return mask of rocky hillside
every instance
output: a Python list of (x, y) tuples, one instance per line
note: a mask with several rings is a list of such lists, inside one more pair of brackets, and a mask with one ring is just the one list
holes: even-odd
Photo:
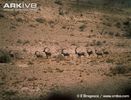
[[(98, 2), (100, 0), (80, 0), (79, 4), (74, 0), (29, 0), (32, 2), (36, 2), (38, 5), (38, 10), (16, 11), (0, 11), (0, 100), (47, 100), (44, 98), (49, 96), (48, 100), (52, 100), (52, 93), (56, 96), (54, 93), (60, 92), (64, 94), (58, 94), (61, 98), (65, 98), (69, 100), (75, 100), (72, 98), (78, 94), (84, 93), (91, 94), (125, 94), (129, 95), (131, 91), (131, 17), (131, 13), (130, 7), (118, 7), (117, 8), (115, 4), (113, 7), (107, 4), (102, 0)], [(4, 4), (5, 0), (1, 0), (0, 4)], [(100, 98), (100, 100), (105, 100), (105, 98)], [(113, 1), (112, 2), (116, 2), (119, 0)], [(130, 4), (125, 0), (123, 1)], [(72, 94), (70, 98), (69, 94)], [(24, 0), (26, 2), (30, 1)], [(110, 0), (106, 1), (111, 2)], [(128, 100), (129, 98), (125, 98)]]

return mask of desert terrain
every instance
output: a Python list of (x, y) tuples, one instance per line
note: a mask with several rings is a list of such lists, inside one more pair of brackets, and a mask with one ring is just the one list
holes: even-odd
[[(0, 100), (46, 100), (50, 94), (55, 93), (66, 94), (70, 94), (74, 97), (79, 94), (102, 95), (131, 95), (131, 9), (128, 7), (115, 7), (101, 6), (97, 6), (90, 2), (83, 1), (78, 4), (72, 0), (31, 0), (29, 1), (38, 3), (39, 8), (35, 11), (6, 11), (0, 10)], [(130, 98), (115, 98), (115, 100), (130, 100)], [(99, 100), (113, 100), (114, 98), (110, 99), (106, 98), (99, 98)], [(0, 3), (2, 4), (5, 0), (1, 0)], [(93, 99), (86, 98), (85, 100), (91, 100)], [(83, 99), (76, 98), (79, 100), (83, 100)]]

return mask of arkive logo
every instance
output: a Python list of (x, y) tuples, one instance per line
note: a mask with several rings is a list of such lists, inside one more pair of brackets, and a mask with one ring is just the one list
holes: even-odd
[(24, 2), (20, 3), (4, 3), (3, 5), (3, 9), (9, 9), (20, 10), (24, 10), (37, 9), (37, 5), (38, 7), (37, 3), (27, 3)]

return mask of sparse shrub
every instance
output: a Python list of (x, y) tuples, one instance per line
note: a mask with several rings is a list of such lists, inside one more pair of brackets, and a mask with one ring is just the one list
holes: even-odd
[(130, 38), (131, 36), (131, 25), (127, 27), (126, 36), (126, 37)]
[[(130, 94), (131, 93), (131, 85), (127, 83), (123, 85), (122, 89), (122, 93), (125, 94)], [(129, 98), (128, 100), (130, 100)], [(131, 95), (130, 95), (130, 96), (131, 96)]]
[(10, 25), (10, 29), (16, 29), (16, 26), (12, 25), (11, 27)]
[(107, 59), (106, 62), (109, 63), (113, 63), (115, 61), (112, 59)]
[(0, 50), (0, 63), (9, 63), (11, 61), (11, 57), (10, 57), (9, 53), (3, 50)]
[(84, 24), (79, 27), (80, 31), (84, 31), (87, 26)]
[(62, 5), (62, 1), (58, 0), (57, 0), (53, 3), (60, 5)]
[(22, 44), (23, 42), (20, 38), (19, 40), (18, 38), (17, 43)]
[(123, 74), (127, 72), (126, 67), (127, 66), (122, 65), (118, 65), (113, 68), (110, 68), (111, 73), (115, 75), (118, 74)]
[(114, 35), (114, 32), (109, 32), (109, 35), (112, 36)]
[(59, 15), (60, 15), (64, 16), (64, 12), (62, 8), (60, 6), (59, 11)]
[(45, 19), (43, 18), (36, 18), (35, 20), (40, 23), (44, 23), (45, 21)]
[(25, 45), (26, 44), (30, 43), (30, 41), (28, 40), (23, 40), (19, 39), (18, 38), (17, 43)]
[(126, 45), (122, 43), (118, 43), (117, 46), (120, 47), (124, 47)]
[(0, 18), (4, 18), (5, 16), (4, 15), (0, 13)]
[(124, 36), (130, 38), (131, 38), (131, 23), (128, 19), (127, 21), (124, 21), (123, 23), (124, 27), (123, 25), (123, 31), (125, 31), (125, 32)]
[(131, 38), (131, 27), (130, 27), (126, 30), (124, 31), (126, 31), (125, 34), (122, 35), (128, 38)]
[(38, 79), (36, 77), (32, 77), (27, 79), (29, 80), (27, 81), (34, 81)]
[(120, 35), (120, 33), (118, 32), (114, 34), (114, 36), (119, 37)]
[(64, 13), (63, 11), (59, 11), (59, 15), (62, 15), (63, 17)]
[(23, 43), (23, 45), (28, 44), (31, 42), (28, 40), (24, 40)]
[(97, 41), (96, 44), (97, 46), (101, 46), (102, 44), (102, 42), (101, 41)]
[(17, 11), (13, 11), (15, 12), (11, 12), (12, 17), (13, 16), (16, 16), (21, 12)]
[(48, 22), (51, 27), (53, 28), (55, 26), (55, 22), (51, 20), (51, 21)]
[(118, 28), (121, 28), (121, 24), (122, 23), (118, 22), (114, 25)]
[(130, 25), (130, 22), (129, 21), (125, 21), (124, 23), (123, 21), (123, 25), (128, 26)]
[(108, 41), (104, 40), (103, 43), (106, 43)]
[(92, 32), (95, 30), (90, 30)]
[(13, 96), (17, 94), (17, 91), (11, 90), (5, 90), (4, 92), (3, 90), (3, 95), (8, 96)]
[(111, 27), (113, 25), (110, 23), (104, 23), (106, 24), (102, 23), (105, 25)]
[(23, 20), (24, 19), (20, 18), (15, 19), (18, 21), (16, 22), (23, 22)]
[(5, 83), (5, 81), (1, 80), (0, 81), (0, 86), (4, 85)]
[(66, 29), (66, 26), (62, 26), (62, 29)]

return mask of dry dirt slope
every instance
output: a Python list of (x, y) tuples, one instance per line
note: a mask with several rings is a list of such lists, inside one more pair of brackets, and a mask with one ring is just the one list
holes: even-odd
[[(69, 92), (73, 94), (81, 93), (94, 94), (129, 94), (131, 90), (131, 39), (130, 41), (131, 18), (125, 10), (112, 8), (105, 11), (95, 8), (91, 9), (92, 5), (86, 8), (82, 9), (80, 4), (78, 8), (73, 2), (68, 2), (64, 1), (60, 2), (49, 1), (43, 0), (44, 1), (39, 1), (40, 7), (38, 11), (16, 12), (0, 12), (0, 63), (0, 98), (3, 100), (24, 100), (28, 99), (35, 100), (44, 98), (46, 96), (52, 92), (56, 91)], [(45, 47), (51, 48), (50, 49), (52, 56), (46, 59), (46, 55), (43, 51)], [(64, 52), (68, 52), (70, 56), (65, 58), (61, 53), (61, 49), (65, 48)], [(75, 53), (75, 48), (78, 47), (77, 52), (81, 53), (81, 51), (85, 53), (84, 57), (79, 57), (79, 55)], [(90, 56), (86, 50), (91, 50), (92, 52)], [(38, 50), (38, 54), (34, 53)]]

